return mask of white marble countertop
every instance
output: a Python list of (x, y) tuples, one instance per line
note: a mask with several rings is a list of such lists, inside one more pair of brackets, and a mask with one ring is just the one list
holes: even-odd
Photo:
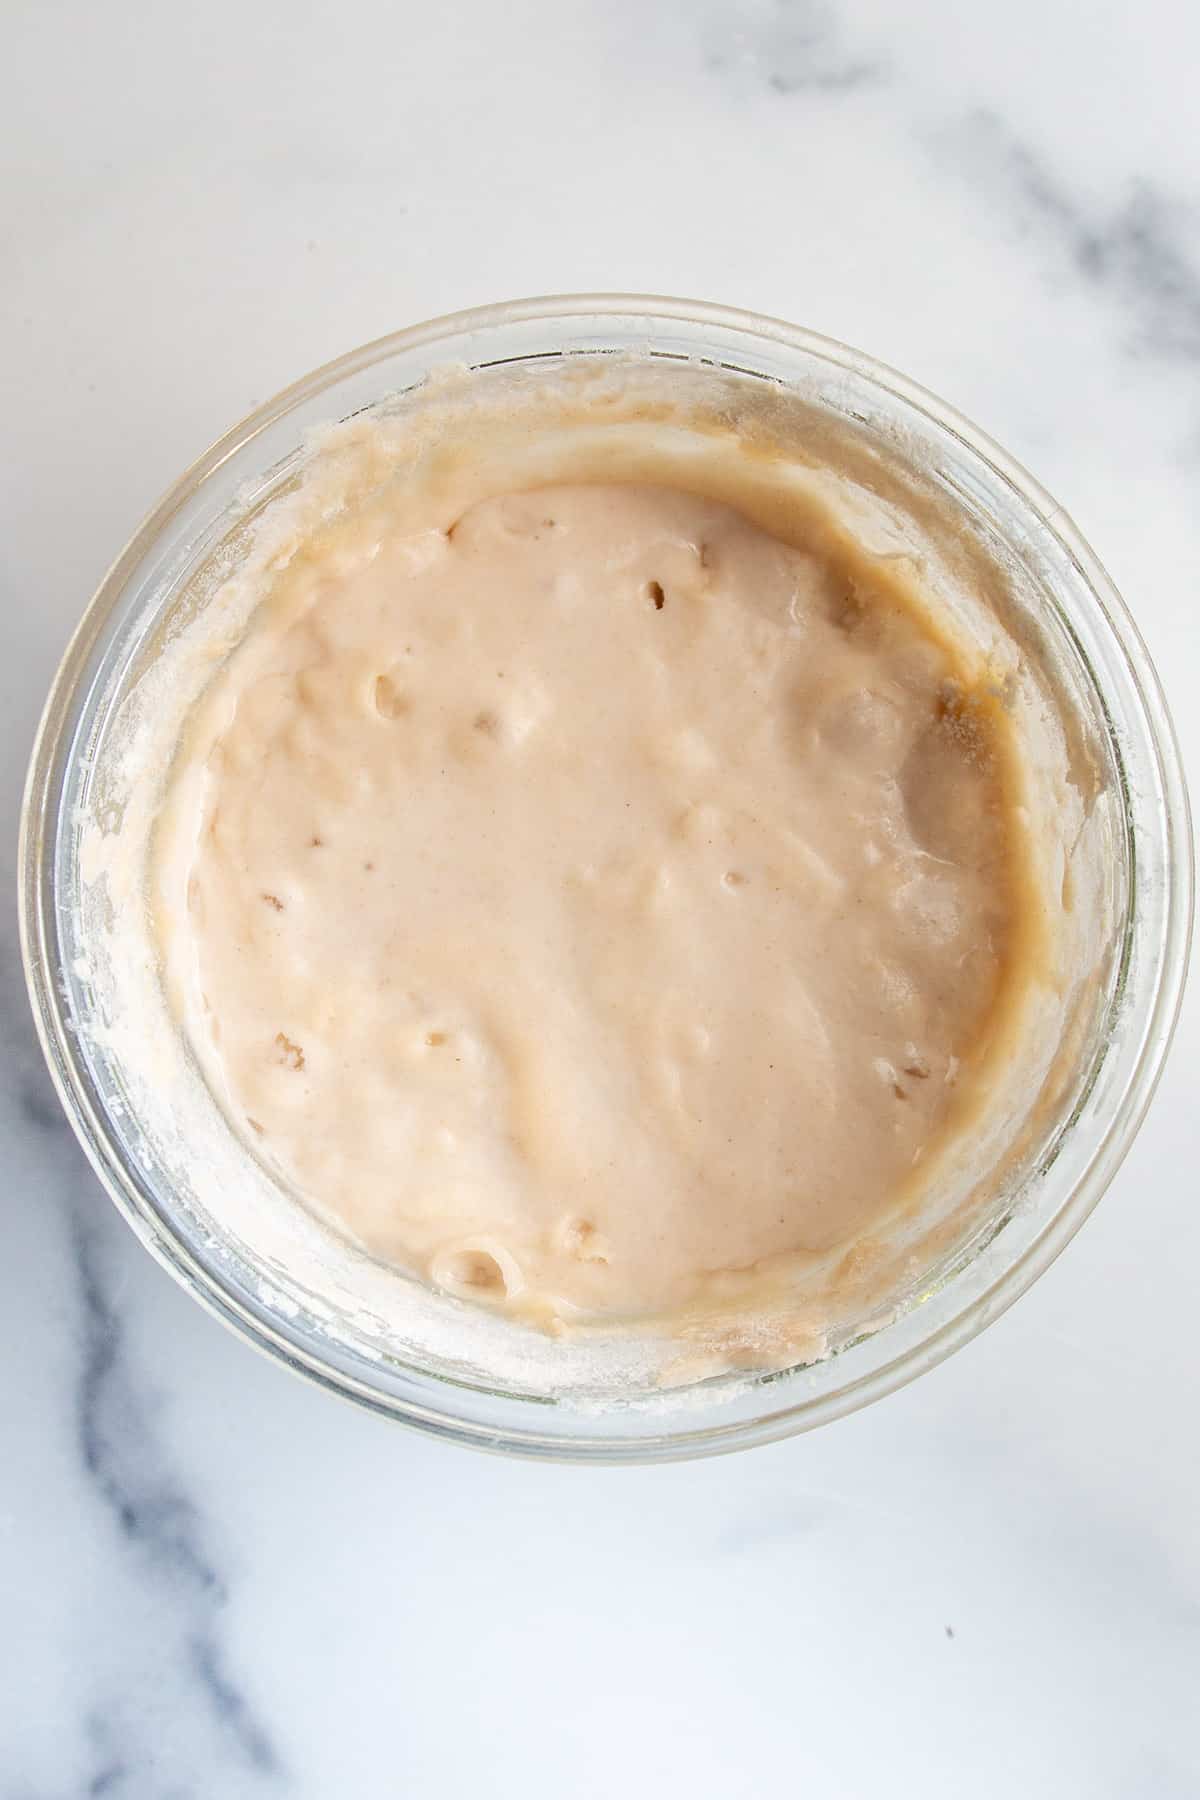
[[(443, 1446), (355, 1411), (253, 1355), (186, 1299), (122, 1226), (62, 1124), (32, 1039), (6, 901), (3, 918), (0, 1455), (0, 1800), (389, 1800), (393, 1796), (763, 1796), (1179, 1800), (1200, 1795), (1200, 1367), (1195, 1334), (1200, 1243), (1200, 983), (1148, 1124), (1100, 1210), (1041, 1284), (971, 1347), (899, 1395), (806, 1439), (714, 1462), (641, 1471), (522, 1466)], [(1200, 772), (1200, 144), (1197, 122), (1200, 11), (1186, 0), (1012, 0), (1003, 9), (932, 0), (597, 0), (443, 4), (8, 0), (0, 88), (0, 361), (7, 451), (0, 491), (0, 765), (4, 878), (11, 892), (18, 788), (38, 708), (66, 636), (105, 565), (156, 494), (220, 429), (296, 375), (357, 342), (447, 309), (522, 293), (620, 287), (714, 298), (790, 317), (860, 345), (944, 394), (1031, 465), (1075, 516), (1128, 596), (1168, 685), (1193, 775)]]

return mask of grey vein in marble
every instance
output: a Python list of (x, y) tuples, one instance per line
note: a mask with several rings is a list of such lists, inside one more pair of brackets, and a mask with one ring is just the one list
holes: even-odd
[(743, 3), (714, 10), (706, 28), (707, 67), (717, 73), (740, 69), (778, 95), (835, 94), (875, 86), (888, 78), (887, 64), (877, 58), (858, 55), (845, 44), (837, 14), (822, 0), (768, 0), (764, 3)]
[[(230, 1669), (219, 1629), (229, 1590), (201, 1512), (172, 1467), (155, 1427), (153, 1390), (129, 1347), (114, 1283), (114, 1264), (143, 1254), (116, 1218), (76, 1145), (44, 1069), (17, 972), (15, 945), (0, 945), (0, 1056), (8, 1073), (6, 1106), (39, 1148), (38, 1162), (44, 1177), (36, 1203), (59, 1205), (75, 1280), (78, 1323), (78, 1358), (73, 1401), (73, 1427), (81, 1475), (126, 1545), (118, 1576), (147, 1617), (137, 1663), (115, 1639), (110, 1662), (86, 1669), (89, 1697), (81, 1719), (85, 1795), (137, 1800), (144, 1795), (199, 1800), (183, 1741), (198, 1735), (229, 1772), (225, 1793), (245, 1793), (284, 1774), (274, 1743)], [(170, 1731), (155, 1732), (154, 1718), (169, 1715)]]
[(1133, 350), (1167, 362), (1200, 367), (1200, 222), (1153, 184), (1138, 180), (1110, 211), (1091, 209), (1075, 198), (1041, 158), (991, 111), (978, 111), (949, 136), (952, 147), (965, 158), (969, 172), (1007, 198), (1020, 225), (1050, 242), (1079, 277), (1104, 292), (1123, 314)]
[[(77, 1440), (86, 1474), (150, 1579), (170, 1597), (171, 1655), (184, 1702), (204, 1711), (239, 1764), (266, 1777), (281, 1769), (271, 1739), (227, 1667), (219, 1636), (219, 1615), (227, 1599), (228, 1587), (216, 1564), (199, 1511), (170, 1468), (153, 1428), (152, 1412), (124, 1344), (121, 1320), (106, 1281), (101, 1234), (85, 1215), (108, 1203), (91, 1182), (71, 1210), (70, 1235), (82, 1309), (82, 1358), (76, 1397)], [(105, 1774), (108, 1785), (94, 1791), (117, 1794), (138, 1791), (125, 1785), (140, 1759), (157, 1760), (153, 1744), (126, 1747), (110, 1768), (125, 1769), (126, 1774)], [(130, 1723), (134, 1708), (123, 1708)]]
[(120, 1319), (102, 1277), (98, 1233), (83, 1217), (82, 1208), (74, 1208), (70, 1224), (70, 1235), (82, 1306), (82, 1364), (76, 1399), (78, 1440), (85, 1470), (124, 1534), (154, 1566), (156, 1572), (181, 1587), (220, 1603), (226, 1598), (225, 1587), (203, 1545), (203, 1533), (194, 1507), (163, 1465), (131, 1372), (123, 1355)]

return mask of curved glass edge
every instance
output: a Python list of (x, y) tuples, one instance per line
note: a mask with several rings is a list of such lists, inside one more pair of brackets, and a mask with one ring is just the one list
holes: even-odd
[[(435, 319), (364, 345), (302, 378), (236, 425), (195, 461), (149, 513), (105, 576), (68, 646), (35, 738), (22, 813), (19, 876), (21, 945), (39, 1038), (64, 1109), (105, 1188), (147, 1248), (210, 1312), (265, 1353), (332, 1391), (461, 1443), (562, 1460), (659, 1461), (706, 1455), (762, 1443), (826, 1422), (893, 1390), (943, 1359), (1007, 1308), (1058, 1255), (1111, 1181), (1153, 1095), (1182, 998), (1193, 905), (1192, 841), (1181, 759), (1161, 685), (1128, 609), (1068, 515), (1012, 457), (918, 384), (835, 340), (743, 311), (653, 296), (578, 295), (517, 301)], [(896, 1351), (832, 1393), (797, 1398), (789, 1390), (803, 1369), (752, 1384), (762, 1390), (775, 1380), (790, 1403), (750, 1420), (724, 1420), (689, 1431), (677, 1415), (651, 1432), (577, 1431), (574, 1408), (554, 1409), (566, 1431), (550, 1433), (454, 1416), (414, 1395), (379, 1391), (345, 1368), (331, 1367), (223, 1286), (173, 1233), (117, 1154), (76, 1052), (56, 970), (57, 937), (48, 872), (48, 821), (61, 786), (81, 678), (129, 578), (171, 520), (227, 461), (302, 403), (391, 355), (505, 325), (607, 318), (715, 330), (749, 346), (772, 342), (842, 368), (892, 395), (953, 436), (1003, 479), (1072, 561), (1103, 614), (1154, 759), (1162, 836), (1156, 839), (1134, 807), (1127, 812), (1148, 911), (1139, 918), (1141, 959), (1150, 962), (1154, 1000), (1122, 1080), (1119, 1101), (1077, 1184), (1016, 1260), (957, 1311), (935, 1301), (914, 1309), (871, 1341)], [(967, 1270), (951, 1278), (942, 1296), (961, 1297)]]

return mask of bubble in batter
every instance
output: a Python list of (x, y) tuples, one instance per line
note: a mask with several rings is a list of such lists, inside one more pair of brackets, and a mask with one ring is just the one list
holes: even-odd
[(330, 555), (315, 547), (285, 570), (211, 687), (180, 753), (156, 853), (157, 915), (170, 993), (210, 1084), (254, 1150), (306, 1203), (366, 1247), (459, 1296), (550, 1320), (669, 1313), (702, 1300), (723, 1273), (834, 1250), (886, 1215), (951, 1125), (996, 1013), (1013, 922), (1013, 836), (993, 731), (941, 645), (865, 556), (853, 567), (780, 542), (728, 506), (663, 487), (584, 483), (483, 500), (447, 531), (344, 530)]

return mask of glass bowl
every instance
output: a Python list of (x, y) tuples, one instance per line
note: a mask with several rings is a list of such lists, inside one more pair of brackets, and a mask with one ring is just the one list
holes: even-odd
[[(38, 1030), (63, 1106), (98, 1175), (139, 1238), (191, 1294), (249, 1342), (334, 1391), (451, 1440), (529, 1455), (608, 1461), (648, 1461), (715, 1453), (779, 1438), (834, 1418), (892, 1390), (945, 1357), (1003, 1311), (1059, 1253), (1110, 1182), (1148, 1106), (1179, 1009), (1190, 932), (1191, 842), (1181, 764), (1158, 681), (1134, 625), (1107, 576), (1062, 509), (1010, 458), (938, 399), (848, 347), (775, 320), (673, 299), (604, 295), (530, 300), (470, 311), (398, 332), (336, 360), (269, 401), (218, 442), (170, 489), (117, 559), (83, 617), (55, 679), (33, 751), (22, 819), (20, 893), (23, 957)], [(1029, 719), (1040, 709), (1085, 752), (1094, 792), (1085, 826), (1057, 847), (1066, 962), (1050, 1055), (1006, 1136), (989, 1151), (989, 1179), (909, 1259), (888, 1303), (844, 1322), (819, 1358), (797, 1368), (723, 1373), (669, 1387), (626, 1373), (559, 1386), (511, 1356), (426, 1354), (383, 1308), (331, 1308), (302, 1270), (232, 1237), (132, 1093), (120, 1046), (106, 1030), (92, 953), (113, 893), (97, 895), (86, 864), (91, 836), (118, 827), (125, 796), (113, 746), (117, 718), (154, 663), (172, 610), (196, 604), (197, 572), (217, 566), (241, 531), (305, 466), (313, 428), (393, 405), (445, 364), (480, 370), (614, 366), (619, 356), (701, 372), (843, 446), (856, 461), (864, 495), (874, 466), (898, 471), (921, 506), (942, 519), (945, 557), (999, 574), (1008, 631), (1029, 674)], [(363, 1280), (400, 1283), (418, 1309), (431, 1297), (408, 1279), (374, 1264)], [(1060, 799), (1079, 777), (1059, 744)]]

